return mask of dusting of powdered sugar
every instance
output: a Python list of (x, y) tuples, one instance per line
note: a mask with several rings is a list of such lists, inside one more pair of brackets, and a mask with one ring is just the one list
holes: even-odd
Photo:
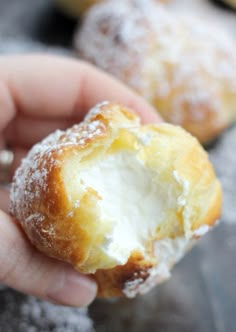
[[(31, 213), (31, 207), (36, 204), (40, 205), (41, 195), (49, 190), (47, 186), (47, 177), (49, 176), (50, 172), (60, 167), (63, 161), (60, 157), (67, 148), (74, 147), (80, 149), (95, 138), (102, 135), (106, 129), (104, 125), (100, 120), (88, 121), (76, 125), (65, 131), (58, 130), (33, 147), (28, 154), (26, 158), (22, 160), (20, 167), (16, 171), (11, 189), (11, 211), (17, 219), (26, 223), (29, 223), (33, 221), (40, 223), (44, 220), (44, 215), (34, 209), (34, 213)], [(79, 202), (76, 203), (78, 206)]]
[[(150, 38), (147, 38), (147, 31), (152, 31), (148, 21), (143, 19), (143, 15), (139, 11), (135, 10), (135, 4), (129, 1), (107, 1), (103, 4), (95, 6), (88, 13), (84, 23), (80, 29), (78, 34), (75, 39), (75, 43), (76, 47), (79, 51), (80, 56), (94, 63), (100, 67), (110, 72), (121, 79), (128, 82), (138, 90), (144, 90), (148, 93), (149, 88), (145, 81), (140, 80), (140, 76), (141, 64), (144, 59), (144, 55), (148, 53), (149, 49), (152, 47)], [(138, 87), (141, 85), (141, 89)]]
[(125, 282), (123, 290), (123, 292), (127, 298), (133, 298), (135, 297), (139, 294), (144, 294), (146, 293), (156, 285), (166, 280), (170, 277), (170, 274), (169, 269), (166, 264), (165, 264), (160, 263), (157, 267), (151, 269), (146, 272), (147, 276), (140, 277), (136, 278), (135, 275), (133, 280)]
[[(39, 200), (42, 192), (47, 190), (46, 178), (48, 174), (53, 167), (57, 167), (57, 161), (51, 158), (53, 150), (53, 146), (55, 149), (55, 142), (62, 136), (62, 132), (58, 130), (52, 135), (51, 135), (40, 143), (35, 145), (31, 150), (26, 158), (23, 159), (20, 166), (17, 170), (14, 177), (13, 182), (11, 189), (11, 208), (12, 212), (17, 218), (22, 219), (24, 215), (24, 211), (28, 209), (32, 205), (34, 200)], [(43, 217), (40, 213), (37, 213), (37, 220), (42, 221)], [(27, 217), (30, 219), (30, 216)]]
[(149, 146), (152, 140), (152, 136), (151, 133), (141, 133), (138, 135), (138, 139), (141, 144), (145, 146)]
[[(94, 106), (89, 112), (86, 116), (85, 119), (86, 121), (90, 121), (91, 118), (95, 117), (100, 114), (101, 110), (102, 107), (104, 106), (108, 106), (110, 102), (108, 101), (104, 101)], [(93, 125), (91, 122), (90, 125)]]
[(208, 232), (210, 229), (209, 225), (205, 224), (201, 226), (193, 232), (193, 235), (197, 237), (201, 237), (207, 233), (208, 233)]
[(166, 280), (171, 277), (170, 271), (171, 267), (181, 259), (189, 248), (190, 248), (196, 240), (189, 239), (185, 237), (178, 237), (174, 239), (168, 238), (154, 242), (154, 254), (157, 261), (157, 265), (153, 267), (146, 271), (141, 271), (141, 273), (134, 272), (131, 280), (126, 281), (123, 288), (123, 292), (127, 297), (132, 298), (139, 294), (143, 294), (147, 292), (156, 285)]
[(230, 34), (234, 37), (236, 36), (236, 31), (235, 26), (236, 28), (235, 11), (225, 10), (215, 4), (214, 1), (198, 0), (194, 1), (184, 0), (176, 0), (174, 1), (170, 1), (167, 3), (168, 9), (176, 14), (184, 15), (188, 15), (192, 13), (197, 13), (197, 15), (207, 22), (214, 22), (214, 24), (218, 24), (220, 22), (221, 26), (223, 24)]
[(187, 203), (187, 199), (189, 195), (189, 191), (190, 185), (189, 181), (180, 176), (178, 172), (175, 169), (173, 172), (173, 176), (175, 180), (179, 185), (181, 187), (181, 191), (180, 194), (177, 199), (177, 205), (181, 208), (181, 212), (183, 220), (183, 224), (184, 228), (185, 236), (189, 238), (192, 236), (191, 225), (190, 219), (189, 217), (190, 213), (190, 209)]
[(182, 188), (182, 192), (180, 196), (178, 197), (177, 204), (180, 206), (185, 206), (186, 204), (186, 198), (188, 197), (190, 184), (189, 181), (186, 180), (181, 177), (175, 169), (173, 172), (173, 176), (176, 181)]
[(75, 38), (75, 46), (78, 50), (80, 56), (114, 75), (135, 89), (151, 101), (155, 101), (158, 108), (158, 100), (168, 101), (168, 118), (172, 123), (182, 124), (186, 116), (186, 106), (188, 107), (189, 117), (197, 123), (203, 122), (208, 113), (218, 114), (222, 109), (222, 89), (236, 95), (236, 60), (235, 56), (236, 48), (230, 37), (223, 31), (217, 27), (208, 25), (199, 19), (174, 15), (166, 10), (160, 5), (151, 0), (112, 1), (107, 0), (103, 3), (93, 7), (88, 13), (82, 25)]

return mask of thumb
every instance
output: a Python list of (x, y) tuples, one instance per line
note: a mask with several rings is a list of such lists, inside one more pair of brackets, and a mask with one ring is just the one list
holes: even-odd
[(59, 304), (75, 306), (86, 306), (95, 298), (97, 289), (96, 283), (90, 278), (77, 272), (71, 267), (66, 264), (47, 257), (40, 253), (30, 244), (17, 223), (7, 214), (0, 210), (0, 241), (1, 245), (0, 250), (0, 282), (5, 284), (19, 291), (39, 297)]

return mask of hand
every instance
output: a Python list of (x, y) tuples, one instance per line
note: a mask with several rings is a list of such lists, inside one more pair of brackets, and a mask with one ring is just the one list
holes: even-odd
[[(0, 149), (7, 145), (14, 153), (13, 173), (22, 158), (33, 145), (51, 132), (59, 128), (64, 129), (82, 120), (88, 109), (98, 102), (105, 100), (118, 101), (138, 112), (144, 122), (156, 122), (160, 119), (157, 114), (146, 102), (120, 83), (89, 65), (85, 63), (58, 57), (42, 56), (11, 56), (9, 57), (0, 57)], [(92, 278), (82, 275), (66, 264), (47, 257), (36, 250), (29, 242), (16, 221), (8, 214), (9, 194), (2, 189), (0, 193), (0, 282), (23, 292), (54, 302), (67, 305), (81, 306), (89, 304), (96, 295), (96, 285)]]

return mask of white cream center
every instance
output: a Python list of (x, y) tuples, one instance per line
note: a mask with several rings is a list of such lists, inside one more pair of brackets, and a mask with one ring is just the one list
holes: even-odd
[(80, 170), (80, 178), (86, 187), (93, 187), (102, 198), (99, 204), (100, 205), (101, 217), (103, 221), (112, 223), (112, 231), (107, 237), (104, 242), (104, 252), (115, 259), (117, 263), (124, 264), (129, 257), (132, 250), (138, 249), (144, 252), (145, 242), (155, 230), (157, 226), (164, 218), (165, 205), (165, 196), (162, 191), (158, 190), (156, 183), (153, 180), (155, 176), (152, 171), (147, 169), (139, 159), (132, 153), (126, 152), (108, 156), (94, 165)]

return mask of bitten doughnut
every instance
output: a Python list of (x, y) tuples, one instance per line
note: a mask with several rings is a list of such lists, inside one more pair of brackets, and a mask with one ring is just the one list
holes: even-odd
[(107, 297), (124, 295), (130, 298), (147, 291), (157, 283), (169, 278), (171, 268), (197, 240), (209, 230), (220, 216), (221, 206), (221, 188), (206, 154), (196, 139), (179, 127), (163, 123), (141, 126), (137, 115), (120, 105), (104, 102), (90, 111), (84, 122), (65, 131), (57, 131), (32, 148), (15, 174), (11, 191), (11, 212), (19, 222), (33, 244), (45, 254), (71, 264), (80, 272), (94, 275), (99, 287), (98, 296)]
[(183, 127), (195, 136), (203, 143), (210, 142), (235, 120), (236, 116), (236, 47), (234, 42), (218, 28), (210, 26), (200, 20), (171, 14), (161, 6), (150, 0), (133, 0), (131, 1), (107, 1), (90, 9), (75, 37), (75, 46), (80, 57), (96, 65), (112, 74), (133, 88), (154, 105), (166, 121)]

